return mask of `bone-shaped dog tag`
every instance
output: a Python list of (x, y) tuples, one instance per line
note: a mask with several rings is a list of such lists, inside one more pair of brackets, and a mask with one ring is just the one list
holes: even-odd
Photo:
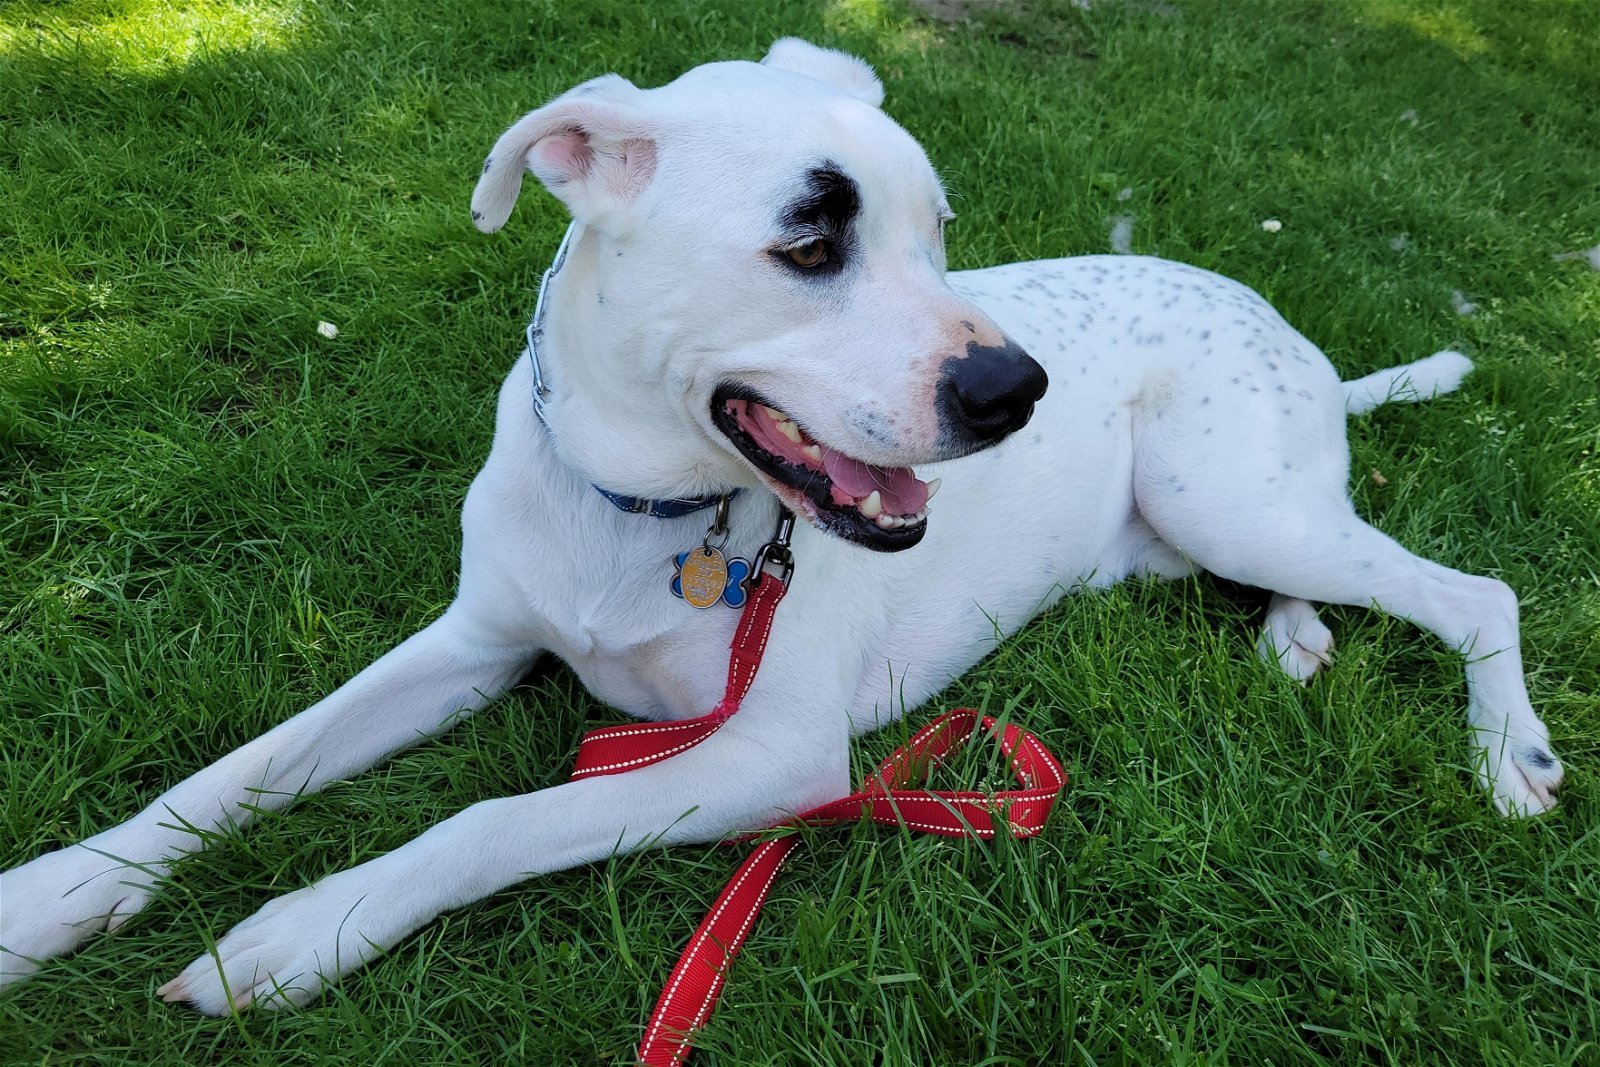
[(707, 608), (717, 603), (723, 596), (728, 576), (728, 565), (721, 552), (709, 546), (702, 546), (685, 553), (674, 582), (674, 592), (679, 592), (686, 601), (696, 608)]

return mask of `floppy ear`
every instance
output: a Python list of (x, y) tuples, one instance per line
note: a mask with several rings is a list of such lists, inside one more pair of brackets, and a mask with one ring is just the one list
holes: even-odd
[(592, 221), (633, 200), (646, 187), (656, 168), (656, 145), (649, 121), (640, 103), (644, 92), (614, 73), (586, 82), (518, 120), (499, 138), (489, 155), (472, 197), (472, 221), (485, 233), (497, 231), (506, 222), (520, 190), (525, 166), (582, 221)]
[(875, 107), (881, 106), (885, 93), (871, 66), (861, 59), (836, 50), (822, 48), (798, 38), (787, 37), (777, 40), (761, 63), (766, 65), (795, 72), (826, 82)]

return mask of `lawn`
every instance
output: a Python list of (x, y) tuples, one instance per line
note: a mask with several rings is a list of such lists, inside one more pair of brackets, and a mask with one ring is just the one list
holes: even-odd
[[(1458, 395), (1352, 422), (1352, 491), (1363, 514), (1415, 552), (1508, 582), (1521, 594), (1528, 684), (1569, 772), (1562, 810), (1537, 822), (1502, 822), (1471, 781), (1459, 661), (1405, 623), (1350, 608), (1323, 611), (1340, 643), (1333, 668), (1303, 690), (1253, 658), (1262, 594), (1209, 579), (1067, 598), (940, 700), (1009, 712), (1062, 756), (1071, 782), (1040, 839), (983, 845), (858, 828), (815, 835), (782, 877), (696, 1056), (699, 1064), (1600, 1063), (1600, 270), (1558, 255), (1600, 243), (1600, 3), (1059, 3), (1000, 8), (941, 2), (933, 14), (879, 1), (450, 4), (320, 0), (23, 0), (0, 11), (0, 867), (128, 818), (166, 787), (310, 703), (440, 612), (452, 596), (462, 496), (489, 443), (496, 393), (563, 225), (555, 200), (530, 191), (502, 234), (477, 234), (466, 207), (485, 150), (514, 117), (581, 80), (609, 70), (653, 86), (704, 60), (756, 56), (787, 33), (860, 53), (883, 74), (889, 112), (921, 139), (952, 192), (952, 267), (1132, 247), (1236, 276), (1265, 295), (1349, 377), (1458, 346), (1480, 367)], [(678, 949), (736, 862), (737, 850), (702, 847), (641, 854), (535, 881), (445, 916), (307, 1009), (213, 1021), (158, 1002), (153, 989), (270, 898), (388, 850), (471, 803), (561, 782), (584, 726), (616, 721), (556, 665), (474, 720), (185, 863), (145, 915), (0, 999), (0, 1064), (625, 1064)], [(906, 733), (889, 730), (856, 743), (863, 767), (883, 757)]]

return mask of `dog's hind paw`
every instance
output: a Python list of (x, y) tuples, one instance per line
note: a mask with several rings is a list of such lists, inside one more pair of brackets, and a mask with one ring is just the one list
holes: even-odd
[(1558, 807), (1557, 792), (1564, 778), (1564, 770), (1543, 736), (1508, 736), (1492, 730), (1479, 730), (1476, 737), (1480, 748), (1479, 780), (1492, 794), (1497, 811), (1509, 817), (1539, 816)]
[(1314, 607), (1308, 601), (1274, 594), (1257, 646), (1258, 653), (1265, 662), (1277, 664), (1287, 675), (1303, 684), (1308, 684), (1317, 671), (1331, 662), (1334, 641), (1332, 633), (1318, 617)]

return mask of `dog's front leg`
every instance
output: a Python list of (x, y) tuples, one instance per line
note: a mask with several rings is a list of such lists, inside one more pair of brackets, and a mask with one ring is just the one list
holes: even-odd
[(284, 807), (297, 797), (364, 769), (482, 707), (519, 676), (535, 653), (473, 624), (459, 605), (368, 667), (329, 697), (168, 790), (134, 818), (76, 845), (44, 855), (0, 876), (0, 985), (27, 976), (44, 960), (69, 952), (95, 931), (117, 927), (146, 903), (175, 858), (204, 848), (210, 835), (245, 826), (258, 811)]
[(203, 955), (160, 991), (168, 1001), (187, 1001), (204, 1013), (217, 1015), (255, 1003), (269, 1007), (310, 1002), (326, 983), (364, 964), (437, 915), (528, 878), (648, 845), (711, 841), (732, 832), (769, 825), (847, 791), (847, 725), (838, 705), (809, 715), (791, 706), (758, 711), (747, 703), (745, 710), (697, 747), (659, 763), (617, 775), (585, 779), (520, 796), (477, 803), (391, 853), (274, 900), (219, 940), (215, 953)]

